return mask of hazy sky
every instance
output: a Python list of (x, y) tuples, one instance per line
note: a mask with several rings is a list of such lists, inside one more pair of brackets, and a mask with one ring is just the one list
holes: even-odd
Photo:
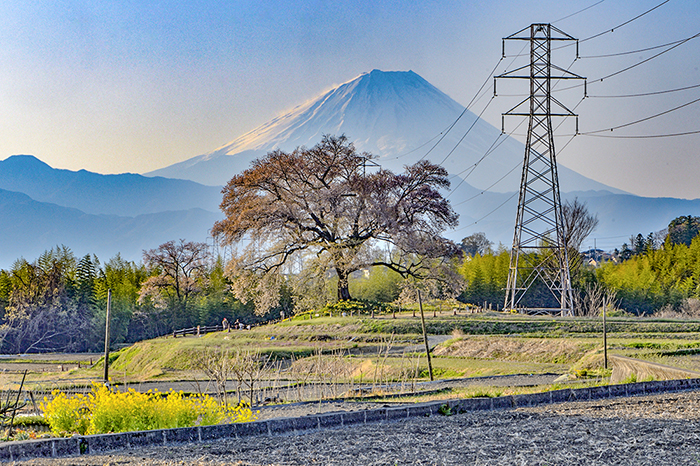
[[(55, 167), (109, 173), (150, 171), (213, 150), (288, 109), (336, 85), (373, 69), (414, 71), (462, 104), (467, 105), (498, 62), (497, 72), (524, 64), (525, 58), (501, 60), (501, 38), (537, 22), (551, 22), (574, 37), (584, 39), (617, 26), (660, 3), (664, 0), (618, 0), (386, 1), (127, 1), (80, 0), (50, 1), (6, 0), (0, 3), (0, 153), (0, 159), (15, 154), (33, 154)], [(699, 134), (672, 138), (642, 139), (610, 139), (578, 136), (559, 154), (561, 162), (589, 177), (640, 195), (700, 198), (700, 138)], [(700, 98), (700, 88), (648, 97), (604, 98), (600, 96), (646, 93), (700, 84), (700, 37), (635, 68), (587, 87), (591, 97), (577, 105), (581, 133), (622, 125)], [(608, 34), (580, 43), (581, 58), (570, 69), (593, 80), (635, 64), (665, 49), (658, 49), (604, 58), (586, 57), (638, 50), (681, 40), (700, 32), (700, 3), (696, 0), (671, 0), (650, 13)], [(645, 136), (700, 130), (700, 102), (660, 117), (607, 134)], [(517, 97), (499, 96), (490, 103), (483, 117), (499, 128), (502, 113), (517, 102)], [(499, 83), (499, 94), (526, 93), (526, 81)], [(567, 69), (574, 59), (573, 47), (556, 51), (555, 62)], [(571, 108), (580, 103), (581, 88), (556, 94)], [(478, 114), (488, 102), (490, 94), (470, 108)], [(524, 43), (510, 43), (507, 52), (516, 56)], [(574, 131), (572, 121), (560, 127), (562, 136)], [(506, 130), (511, 131), (518, 121), (507, 120)], [(561, 148), (570, 138), (563, 136), (556, 141)], [(584, 12), (562, 19), (589, 6)]]

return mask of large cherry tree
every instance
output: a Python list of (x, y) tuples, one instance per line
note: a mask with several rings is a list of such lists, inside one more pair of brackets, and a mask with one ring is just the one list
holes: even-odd
[[(405, 168), (403, 173), (395, 174), (388, 170), (369, 167), (374, 156), (358, 152), (345, 136), (326, 135), (319, 144), (309, 149), (301, 147), (291, 152), (276, 150), (253, 162), (252, 167), (233, 177), (223, 190), (222, 209), (226, 217), (214, 225), (213, 233), (229, 244), (247, 241), (247, 245), (234, 261), (231, 274), (233, 280), (256, 277), (258, 287), (273, 286), (282, 269), (297, 255), (313, 256), (328, 269), (334, 271), (338, 278), (337, 293), (340, 300), (350, 299), (349, 278), (353, 271), (376, 266), (385, 266), (406, 277), (425, 274), (441, 260), (454, 255), (458, 250), (455, 244), (441, 236), (445, 229), (456, 225), (458, 216), (438, 190), (449, 187), (448, 174), (444, 168), (424, 160)], [(250, 281), (235, 290), (243, 300), (253, 287)], [(378, 245), (390, 245), (390, 252), (382, 255), (372, 254), (372, 248)]]

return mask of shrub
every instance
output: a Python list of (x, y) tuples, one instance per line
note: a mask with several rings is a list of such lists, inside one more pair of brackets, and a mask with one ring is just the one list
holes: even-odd
[(338, 315), (345, 311), (347, 315), (357, 312), (359, 314), (363, 313), (368, 314), (374, 310), (375, 312), (382, 313), (389, 311), (391, 307), (389, 304), (381, 302), (366, 301), (360, 300), (342, 300), (332, 304), (328, 304), (319, 311), (317, 311), (323, 315), (332, 314)]
[(189, 427), (197, 425), (213, 425), (227, 420), (231, 422), (248, 422), (256, 419), (248, 405), (242, 404), (235, 406), (220, 404), (208, 395), (188, 397), (181, 392), (170, 391), (164, 394), (156, 391), (141, 393), (131, 389), (125, 392), (114, 392), (104, 385), (94, 383), (91, 392), (87, 395), (80, 394), (69, 396), (59, 391), (53, 391), (53, 400), (44, 399), (41, 408), (54, 435), (91, 434), (183, 427)]
[(439, 406), (438, 413), (444, 416), (450, 416), (454, 414), (452, 410), (448, 404), (443, 404)]
[(87, 397), (81, 394), (76, 395), (69, 397), (64, 393), (57, 391), (53, 391), (53, 399), (50, 403), (45, 397), (41, 407), (45, 418), (54, 434), (59, 435), (76, 432), (82, 435), (86, 434), (90, 423), (87, 405)]

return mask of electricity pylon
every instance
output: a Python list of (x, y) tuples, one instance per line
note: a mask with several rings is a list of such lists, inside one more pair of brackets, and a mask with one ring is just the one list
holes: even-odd
[[(502, 116), (527, 116), (529, 121), (512, 250), (505, 299), (504, 309), (519, 309), (527, 313), (540, 314), (557, 312), (563, 315), (573, 315), (573, 297), (556, 162), (552, 117), (562, 117), (577, 116), (552, 96), (552, 80), (585, 79), (551, 63), (552, 41), (576, 41), (576, 54), (578, 59), (578, 41), (550, 24), (533, 24), (512, 35), (503, 39), (503, 54), (505, 58), (505, 40), (530, 41), (530, 64), (494, 77), (500, 78), (529, 79), (530, 95)], [(520, 110), (529, 102), (529, 111)], [(521, 34), (529, 29), (529, 36)]]

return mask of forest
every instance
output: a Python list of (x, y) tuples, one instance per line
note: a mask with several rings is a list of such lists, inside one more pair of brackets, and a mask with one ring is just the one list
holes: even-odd
[[(287, 316), (336, 302), (337, 278), (330, 276), (314, 286), (318, 294), (313, 301), (306, 294), (307, 289), (295, 289), (294, 277), (288, 277), (277, 303), (264, 314), (256, 313), (253, 302), (243, 303), (235, 297), (221, 257), (210, 254), (205, 244), (180, 241), (169, 242), (144, 253), (144, 261), (139, 263), (124, 260), (118, 255), (103, 263), (92, 254), (77, 258), (67, 246), (58, 246), (45, 252), (33, 261), (18, 259), (9, 270), (0, 270), (0, 307), (2, 314), (0, 349), (5, 353), (61, 351), (99, 351), (103, 346), (108, 289), (111, 293), (111, 341), (117, 345), (165, 335), (176, 329), (200, 325), (216, 325), (224, 319), (252, 324), (279, 318), (282, 310)], [(637, 235), (612, 255), (613, 259), (594, 266), (586, 263), (573, 275), (577, 292), (583, 295), (592, 286), (598, 285), (615, 293), (617, 310), (636, 315), (695, 315), (700, 313), (700, 235), (678, 238), (668, 233), (663, 242), (651, 241), (652, 236)], [(451, 265), (462, 280), (458, 291), (422, 284), (425, 300), (457, 298), (460, 302), (501, 309), (509, 263), (509, 251), (501, 245), (494, 251), (482, 233), (464, 239), (461, 244), (465, 254)], [(349, 288), (353, 299), (384, 309), (409, 305), (415, 302), (416, 283), (385, 267), (375, 267), (351, 274)]]
[(108, 290), (111, 290), (111, 341), (116, 344), (137, 341), (170, 333), (175, 329), (202, 324), (220, 323), (223, 317), (235, 315), (251, 323), (260, 319), (228, 292), (221, 261), (214, 260), (202, 253), (206, 245), (172, 241), (150, 252), (163, 254), (168, 250), (181, 253), (179, 259), (191, 258), (193, 246), (199, 247), (200, 256), (195, 269), (176, 262), (156, 262), (144, 252), (144, 262), (138, 264), (123, 259), (118, 255), (103, 263), (92, 254), (77, 258), (67, 246), (58, 246), (45, 252), (31, 262), (24, 259), (17, 260), (10, 269), (0, 271), (0, 308), (3, 312), (0, 330), (0, 349), (4, 353), (63, 351), (97, 351), (103, 344)]

